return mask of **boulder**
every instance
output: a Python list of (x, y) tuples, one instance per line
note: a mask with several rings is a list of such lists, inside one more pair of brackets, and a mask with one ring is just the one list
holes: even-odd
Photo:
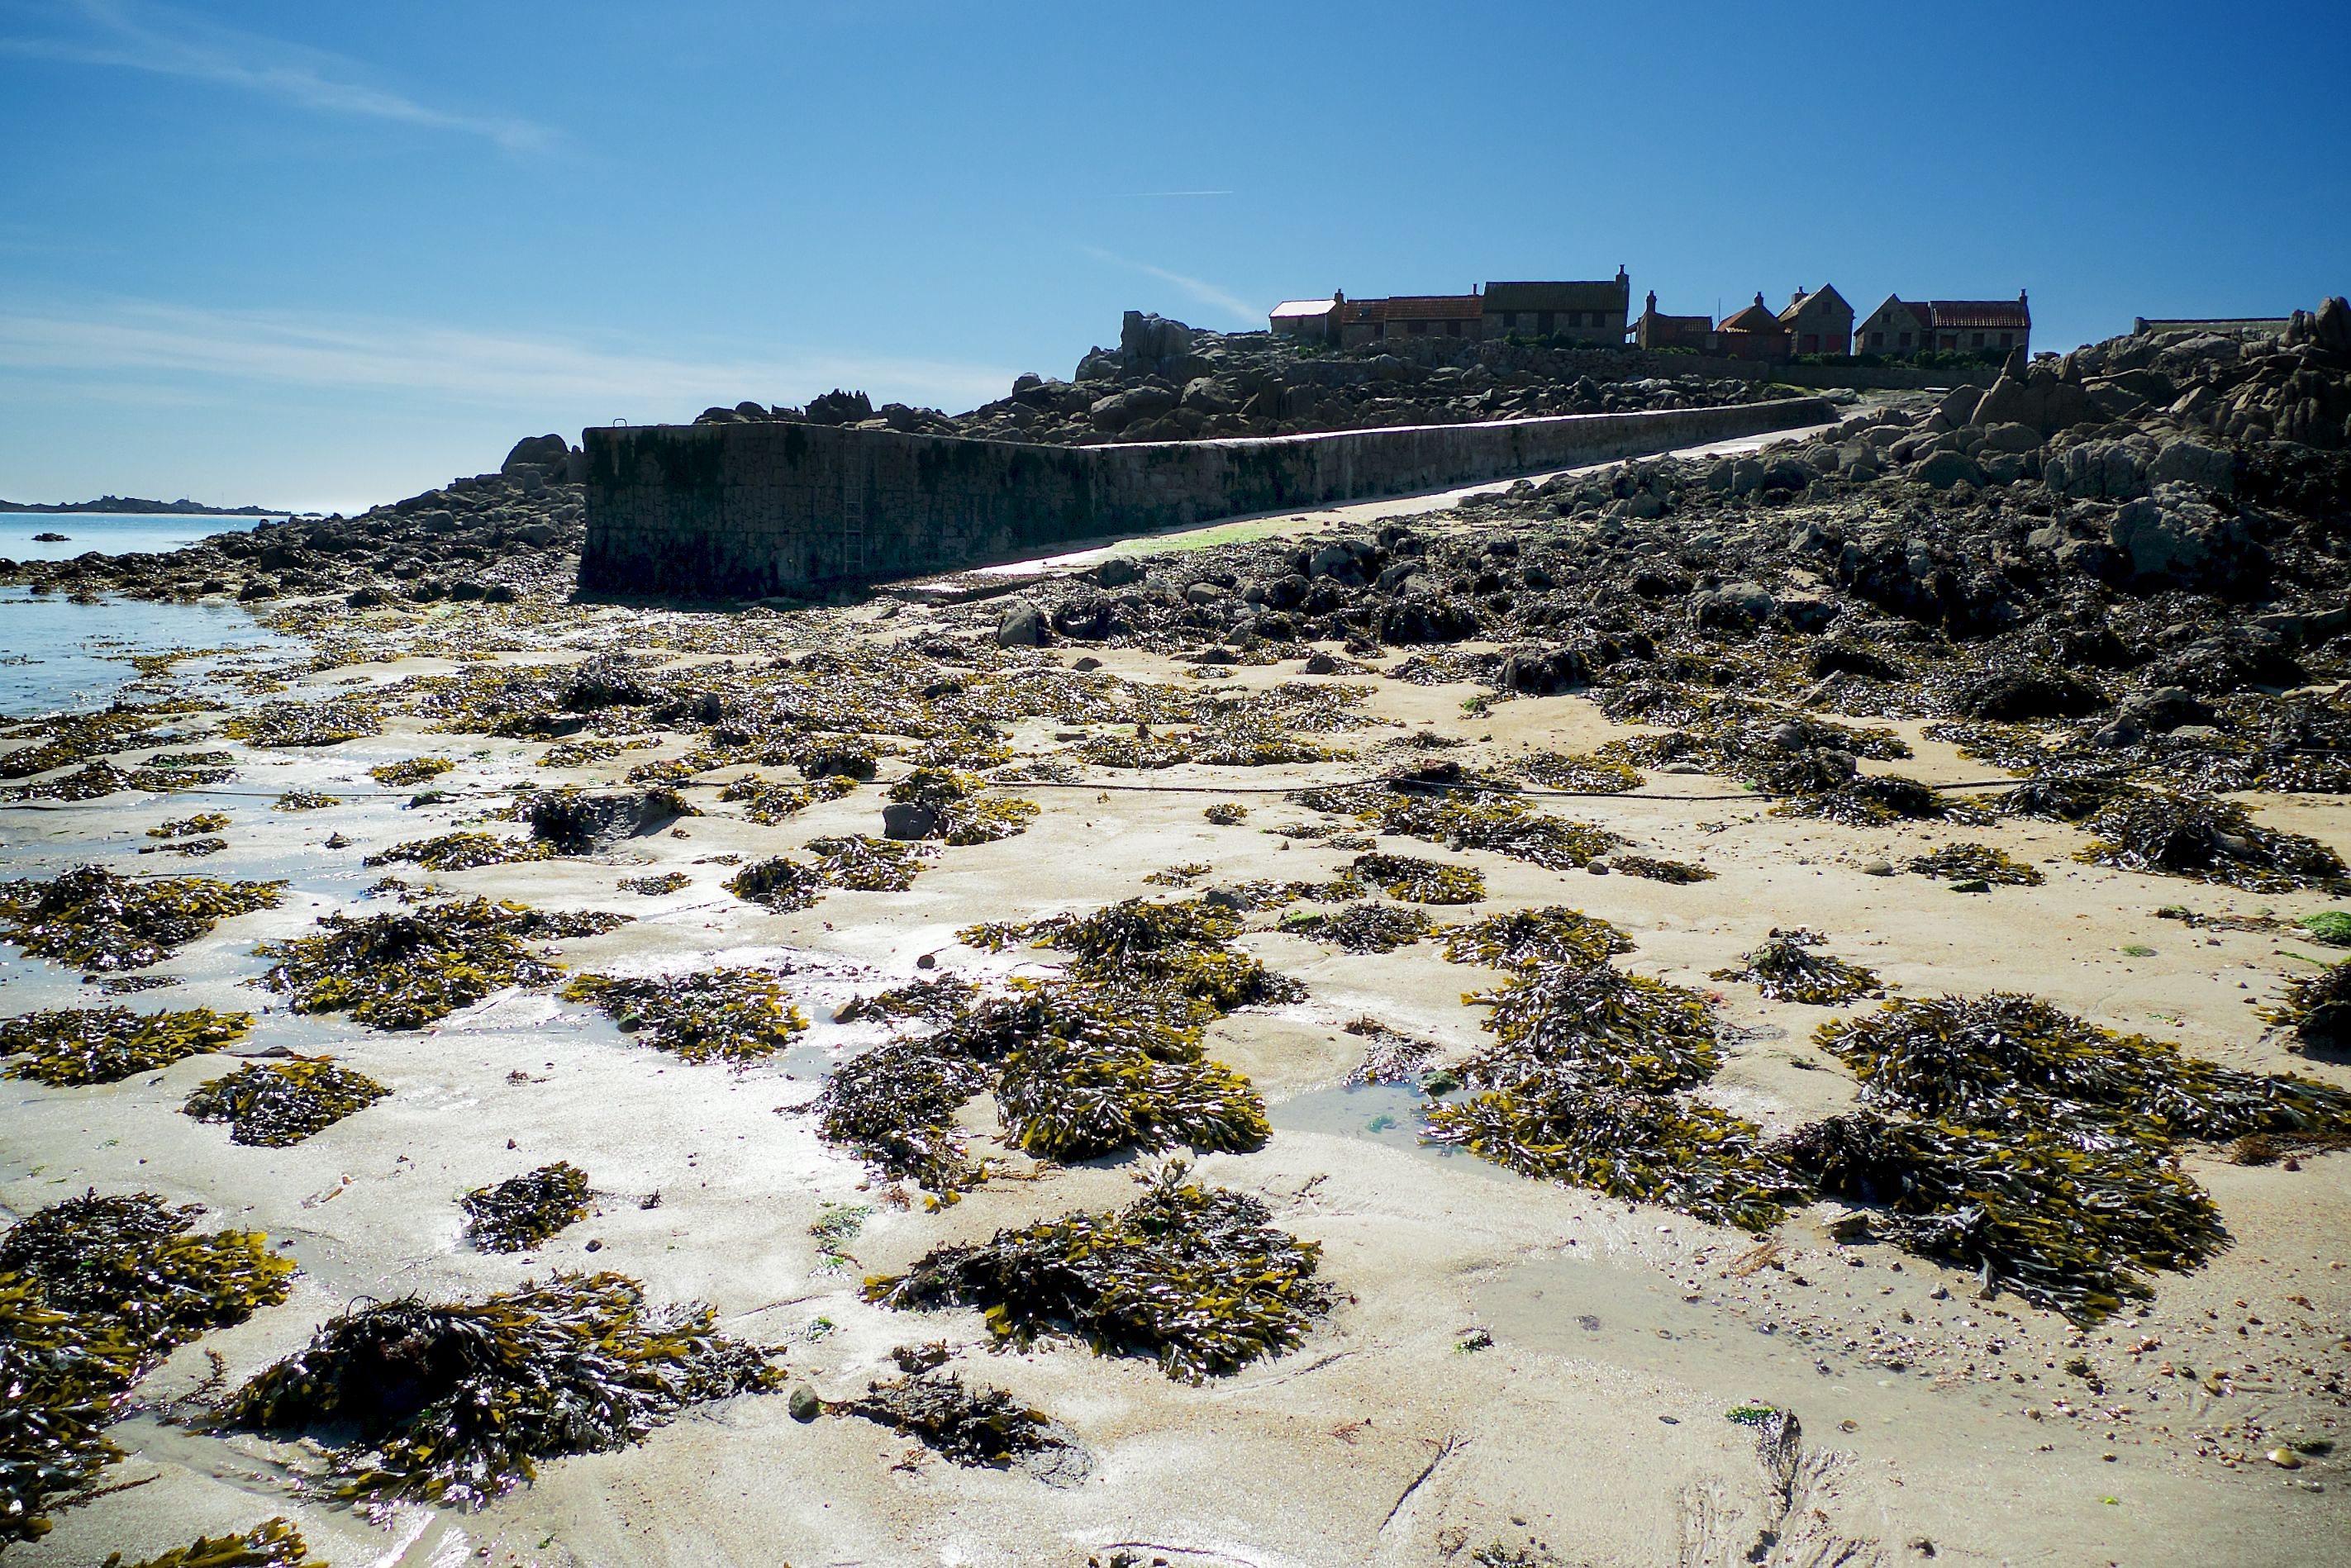
[(1936, 489), (1948, 489), (1963, 483), (1980, 487), (1986, 479), (1982, 469), (1973, 459), (1955, 451), (1938, 451), (1928, 455), (1912, 469), (1912, 477)]
[(1045, 645), (1049, 639), (1046, 618), (1043, 611), (1034, 602), (1017, 598), (1008, 605), (999, 620), (995, 635), (998, 645), (1007, 647), (1033, 647)]
[(2143, 591), (2177, 587), (2226, 595), (2246, 592), (2267, 579), (2269, 553), (2251, 537), (2241, 520), (2222, 514), (2187, 485), (2161, 485), (2155, 493), (2133, 501), (2117, 511), (2109, 524), (2109, 540), (2126, 570), (2129, 586)]
[(533, 837), (569, 853), (588, 853), (605, 848), (620, 840), (656, 831), (681, 816), (695, 813), (673, 789), (642, 789), (601, 794), (571, 794), (541, 795), (531, 801), (527, 810)]
[(1993, 671), (1972, 680), (1959, 691), (1958, 704), (1959, 714), (1968, 719), (2015, 722), (2078, 717), (2106, 706), (2106, 697), (2095, 688), (2065, 671), (2011, 669)]
[(1533, 696), (1552, 695), (1589, 686), (1593, 670), (1585, 654), (1578, 649), (1526, 646), (1510, 649), (1498, 671), (1498, 682), (1503, 691)]
[(507, 477), (517, 477), (527, 472), (543, 476), (551, 468), (560, 472), (569, 465), (569, 445), (559, 434), (549, 434), (522, 439), (511, 449), (499, 471)]
[(2136, 692), (2119, 704), (2118, 716), (2143, 731), (2164, 734), (2184, 724), (2206, 724), (2215, 716), (2212, 710), (2182, 687), (2167, 685)]
[(1737, 580), (1710, 590), (1702, 590), (1691, 596), (1688, 610), (1690, 624), (1698, 628), (1738, 632), (1750, 630), (1771, 619), (1778, 609), (1777, 600), (1762, 585), (1748, 580)]
[(2210, 492), (2228, 494), (2235, 489), (2235, 459), (2228, 450), (2189, 438), (2181, 438), (2161, 447), (2148, 471), (2149, 479), (2158, 483), (2175, 482), (2190, 484)]
[(1096, 428), (1114, 434), (1145, 420), (1156, 419), (1176, 407), (1177, 395), (1161, 387), (1142, 386), (1102, 398), (1092, 403), (1088, 415)]

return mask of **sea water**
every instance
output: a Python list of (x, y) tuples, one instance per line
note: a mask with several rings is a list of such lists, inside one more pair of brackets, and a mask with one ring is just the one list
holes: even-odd
[[(185, 547), (204, 538), (226, 532), (249, 532), (260, 522), (284, 519), (235, 516), (89, 514), (41, 514), (0, 511), (0, 558), (21, 561), (64, 561), (92, 552), (111, 556), (136, 553), (162, 554)], [(46, 533), (66, 535), (64, 541), (37, 541), (34, 535)]]
[[(74, 603), (63, 593), (35, 595), (21, 587), (0, 587), (0, 717), (19, 717), (64, 710), (104, 707), (138, 676), (129, 656), (181, 648), (294, 650), (297, 642), (263, 628), (242, 607), (216, 601), (189, 604), (102, 597), (97, 603)], [(109, 555), (167, 552), (224, 530), (249, 528), (252, 521), (239, 518), (0, 513), (0, 556), (15, 559), (68, 559), (91, 550)], [(29, 535), (41, 531), (68, 535), (65, 543), (33, 543)], [(193, 663), (181, 667), (183, 675), (202, 669)]]

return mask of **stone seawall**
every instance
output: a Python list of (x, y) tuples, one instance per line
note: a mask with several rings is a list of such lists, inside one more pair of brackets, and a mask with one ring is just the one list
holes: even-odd
[(1027, 445), (784, 422), (591, 428), (583, 432), (587, 528), (580, 588), (598, 596), (734, 598), (809, 595), (858, 581), (935, 572), (1040, 553), (1081, 540), (1268, 511), (1435, 490), (1817, 423), (1835, 417), (1822, 399), (1796, 399), (1710, 408), (1342, 431), (1273, 438), (1074, 447)]

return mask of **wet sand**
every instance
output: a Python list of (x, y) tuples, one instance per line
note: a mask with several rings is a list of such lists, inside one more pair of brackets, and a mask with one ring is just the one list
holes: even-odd
[[(952, 1465), (862, 1419), (792, 1420), (780, 1395), (694, 1407), (634, 1449), (547, 1463), (538, 1480), (477, 1515), (401, 1506), (376, 1521), (295, 1495), (286, 1448), (133, 1418), (112, 1429), (131, 1489), (61, 1513), (50, 1537), (10, 1552), (27, 1565), (97, 1563), (289, 1515), (329, 1563), (1078, 1563), (1123, 1552), (1183, 1565), (1458, 1563), (1497, 1540), (1572, 1563), (1733, 1563), (1771, 1528), (1781, 1561), (1957, 1563), (2315, 1564), (2339, 1559), (2347, 1522), (2339, 1457), (2284, 1472), (2259, 1457), (2283, 1436), (2341, 1441), (2351, 1347), (2351, 1154), (2255, 1168), (2193, 1158), (2237, 1242), (2196, 1273), (2156, 1275), (2156, 1300), (2087, 1330), (1881, 1243), (1836, 1244), (1804, 1213), (1779, 1227), (1771, 1261), (1741, 1232), (1517, 1176), (1412, 1137), (1407, 1091), (1342, 1089), (1364, 1045), (1341, 1026), (1364, 1013), (1458, 1054), (1483, 1038), (1461, 995), (1496, 979), (1416, 948), (1352, 956), (1269, 928), (1240, 942), (1311, 994), (1212, 1025), (1209, 1054), (1251, 1078), (1277, 1130), (1262, 1151), (1206, 1158), (1206, 1175), (1265, 1199), (1280, 1226), (1318, 1243), (1342, 1305), (1297, 1351), (1196, 1388), (1074, 1346), (991, 1355), (976, 1311), (913, 1317), (864, 1304), (859, 1279), (1008, 1224), (1124, 1203), (1144, 1158), (1097, 1161), (984, 1188), (941, 1212), (888, 1207), (857, 1159), (820, 1143), (804, 1107), (826, 1066), (884, 1036), (832, 1011), (922, 972), (1039, 972), (1050, 955), (961, 947), (958, 927), (1107, 904), (1169, 865), (1207, 862), (1217, 880), (1332, 876), (1348, 854), (1259, 830), (1322, 817), (1265, 791), (1369, 773), (1364, 763), (1092, 774), (1081, 787), (1020, 786), (1045, 809), (1025, 836), (940, 854), (908, 893), (834, 892), (813, 909), (777, 916), (732, 898), (710, 857), (769, 855), (827, 832), (879, 832), (880, 792), (869, 786), (770, 828), (708, 815), (601, 856), (431, 875), (449, 889), (637, 915), (636, 924), (561, 946), (570, 968), (633, 974), (786, 958), (813, 1026), (796, 1051), (747, 1073), (686, 1064), (632, 1043), (589, 1008), (510, 991), (416, 1034), (292, 1015), (252, 980), (256, 939), (298, 935), (382, 876), (363, 855), (444, 830), (523, 784), (609, 781), (690, 741), (556, 774), (531, 765), (542, 744), (424, 732), (399, 720), (383, 735), (313, 752), (246, 752), (234, 790), (0, 811), (6, 874), (40, 877), (92, 859), (122, 870), (292, 879), (284, 907), (231, 920), (156, 971), (186, 981), (132, 1005), (267, 1009), (246, 1048), (323, 1049), (393, 1087), (393, 1096), (290, 1148), (243, 1148), (178, 1111), (217, 1055), (96, 1089), (0, 1082), (0, 1200), (16, 1216), (84, 1189), (151, 1190), (287, 1241), (301, 1268), (291, 1301), (182, 1350), (139, 1391), (152, 1408), (195, 1391), (217, 1352), (234, 1381), (260, 1369), (356, 1297), (480, 1294), (558, 1268), (622, 1270), (659, 1300), (707, 1299), (731, 1334), (783, 1345), (790, 1376), (835, 1399), (890, 1373), (892, 1345), (946, 1337), (967, 1380), (999, 1384), (1074, 1428), (1094, 1459), (1082, 1487)], [(1761, 1002), (1750, 986), (1707, 980), (1778, 926), (1806, 924), (1904, 995), (2027, 990), (2097, 1023), (2158, 1035), (2225, 1064), (2351, 1082), (2351, 1073), (2286, 1054), (2254, 1012), (2324, 949), (2281, 933), (2189, 929), (2157, 909), (2292, 917), (2327, 906), (2321, 895), (2262, 896), (2074, 864), (2080, 832), (2044, 823), (1855, 828), (1773, 817), (1729, 780), (1653, 774), (1649, 798), (1547, 804), (1719, 877), (1684, 887), (1413, 846), (1486, 872), (1488, 911), (1563, 903), (1617, 924), (1638, 944), (1620, 966), (1711, 992), (1735, 1038), (1706, 1097), (1778, 1133), (1852, 1104), (1853, 1082), (1809, 1037), (1836, 1010)], [(1365, 711), (1399, 727), (1339, 738), (1357, 747), (1420, 728), (1466, 739), (1465, 765), (1531, 748), (1582, 752), (1625, 730), (1574, 696), (1462, 707), (1484, 689), (1374, 680)], [(459, 1193), (561, 1158), (590, 1173), (599, 1212), (531, 1254), (485, 1256), (462, 1240)], [(1954, 839), (1994, 845), (2048, 873), (2047, 885), (1957, 895), (1933, 877), (1864, 871)], [(1761, 1401), (1800, 1416), (1807, 1454), (1784, 1519), (1733, 1408)], [(97, 1002), (71, 972), (5, 951), (0, 1011)], [(230, 848), (200, 862), (132, 854), (157, 820), (225, 808)], [(363, 769), (423, 753), (457, 757), (447, 804), (408, 810)], [(2268, 795), (2259, 817), (2351, 853), (2351, 801)], [(872, 1205), (845, 1272), (826, 1270), (809, 1228), (829, 1204)], [(1915, 778), (1955, 784), (1991, 774), (1902, 722)], [(938, 611), (872, 605), (808, 613), (896, 639)], [(406, 659), (308, 678), (310, 695), (451, 665)], [(1104, 666), (1128, 678), (1178, 680), (1186, 668), (1150, 653), (1109, 651)], [(298, 787), (351, 797), (329, 811), (276, 814), (268, 799)], [(692, 884), (655, 898), (618, 891), (617, 878), (676, 869)], [(1017, 755), (1052, 749), (1053, 722), (1022, 721), (1009, 737)], [(1296, 679), (1287, 664), (1237, 670), (1228, 689)], [(1220, 798), (1249, 804), (1247, 822), (1213, 827), (1199, 813)], [(2225, 1395), (2171, 1368), (2232, 1369)]]

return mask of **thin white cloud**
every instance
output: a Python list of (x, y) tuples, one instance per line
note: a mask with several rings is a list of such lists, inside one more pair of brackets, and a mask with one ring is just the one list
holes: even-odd
[(135, 5), (120, 0), (78, 0), (68, 9), (84, 25), (78, 35), (53, 31), (39, 36), (0, 36), (0, 53), (198, 80), (255, 93), (324, 113), (385, 120), (485, 138), (508, 152), (544, 151), (556, 140), (549, 129), (518, 117), (487, 116), (434, 108), (399, 93), (363, 83), (355, 64), (319, 50), (221, 27), (164, 8)]
[(642, 419), (740, 398), (796, 401), (835, 385), (865, 388), (876, 396), (961, 409), (1000, 396), (1012, 373), (998, 368), (944, 361), (808, 351), (705, 358), (379, 318), (269, 312), (211, 311), (142, 302), (72, 311), (0, 310), (0, 377), (14, 380), (148, 378), (423, 395), (478, 407), (602, 405), (615, 417)]
[(1084, 254), (1096, 260), (1127, 267), (1165, 282), (1191, 297), (1223, 311), (1240, 320), (1253, 320), (1262, 313), (1262, 308), (1211, 283), (1125, 257), (1092, 245), (1084, 247)]

